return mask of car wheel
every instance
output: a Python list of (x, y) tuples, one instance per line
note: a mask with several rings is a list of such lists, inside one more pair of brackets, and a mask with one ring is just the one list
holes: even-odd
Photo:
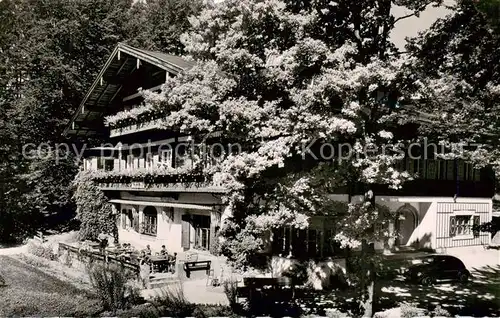
[(469, 278), (469, 275), (465, 272), (461, 273), (459, 275), (459, 280), (461, 283), (465, 283), (468, 282)]
[(428, 286), (433, 284), (434, 281), (432, 277), (428, 276), (423, 276), (425, 277), (422, 277), (420, 281), (422, 285)]

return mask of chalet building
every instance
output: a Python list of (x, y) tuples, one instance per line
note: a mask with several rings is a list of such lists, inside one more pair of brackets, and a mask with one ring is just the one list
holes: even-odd
[[(199, 137), (183, 135), (179, 132), (162, 129), (159, 118), (145, 116), (118, 126), (106, 127), (104, 117), (131, 111), (140, 106), (143, 99), (139, 89), (157, 91), (169, 79), (192, 67), (192, 63), (176, 56), (134, 48), (120, 43), (115, 49), (85, 96), (64, 134), (85, 141), (101, 138), (109, 143), (108, 147), (89, 148), (85, 152), (83, 169), (97, 171), (96, 181), (109, 198), (118, 216), (119, 240), (141, 246), (149, 245), (158, 251), (163, 244), (170, 253), (192, 250), (209, 252), (215, 243), (215, 237), (224, 209), (221, 199), (225, 189), (202, 175), (182, 173), (192, 162), (179, 154), (187, 143), (200, 143)], [(490, 234), (476, 231), (474, 225), (490, 221), (492, 217), (492, 198), (494, 194), (494, 180), (489, 169), (476, 170), (462, 161), (426, 160), (406, 160), (401, 163), (410, 171), (419, 173), (419, 179), (406, 183), (402, 190), (395, 191), (383, 186), (374, 187), (376, 202), (386, 206), (398, 215), (387, 231), (399, 234), (398, 239), (376, 244), (376, 248), (421, 247), (440, 249), (490, 244)], [(273, 234), (272, 252), (275, 256), (320, 258), (334, 255), (338, 248), (331, 240), (335, 231), (335, 221), (313, 216), (308, 230), (282, 229)], [(349, 202), (361, 201), (363, 191), (359, 188), (346, 195), (347, 191), (332, 194), (338, 201)], [(202, 136), (207, 143), (219, 136)], [(178, 150), (164, 148), (165, 143)]]

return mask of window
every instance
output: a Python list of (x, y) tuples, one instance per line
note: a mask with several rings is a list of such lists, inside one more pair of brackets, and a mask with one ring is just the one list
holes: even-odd
[(161, 151), (159, 155), (159, 164), (161, 168), (172, 168), (172, 150), (170, 149), (162, 151)]
[(182, 144), (180, 144), (176, 146), (175, 151), (175, 168), (179, 168), (183, 166), (184, 166), (186, 159), (187, 161), (188, 151), (186, 145)]
[(427, 161), (426, 170), (426, 176), (425, 174), (426, 179), (435, 180), (436, 178), (437, 170), (437, 166), (436, 168), (437, 162), (434, 160), (429, 160)]
[(450, 217), (450, 237), (479, 237), (479, 231), (478, 229), (480, 221), (480, 216), (475, 216), (471, 215), (456, 215)]
[(174, 208), (172, 207), (167, 207), (163, 209), (165, 210), (164, 211), (165, 215), (169, 222), (174, 222)]
[(99, 170), (112, 171), (114, 167), (114, 158), (108, 158), (101, 157), (97, 158), (97, 169)]
[(457, 165), (457, 176), (458, 180), (462, 181), (466, 180), (466, 164), (463, 162), (458, 162)]
[(149, 235), (156, 236), (157, 232), (157, 210), (153, 207), (147, 207), (143, 210), (144, 215), (143, 225), (142, 232), (140, 233)]
[(210, 216), (196, 215), (192, 215), (192, 224), (194, 228), (195, 232), (195, 248), (200, 249), (209, 250), (210, 226)]
[(127, 225), (127, 210), (125, 209), (122, 210), (121, 219), (121, 227), (124, 229), (126, 229)]
[(481, 179), (481, 171), (478, 169), (473, 169), (474, 173), (474, 176), (473, 181), (480, 181)]
[(310, 229), (302, 230), (289, 227), (277, 229), (273, 232), (273, 252), (283, 257), (292, 256), (300, 258), (330, 256), (340, 253), (340, 245), (333, 240), (334, 234), (333, 230), (323, 231), (319, 229)]
[(307, 232), (307, 255), (312, 257), (321, 255), (321, 242), (322, 232), (317, 230), (311, 229), (310, 228)]
[(128, 155), (126, 161), (126, 166), (128, 170), (132, 170), (136, 167), (134, 165), (135, 157), (133, 155)]
[(126, 229), (130, 227), (135, 227), (134, 215), (132, 209), (122, 209), (121, 220), (121, 227), (124, 229)]
[(447, 167), (445, 178), (447, 180), (455, 180), (455, 168), (454, 161), (446, 161), (446, 169)]
[(144, 166), (147, 169), (152, 169), (154, 167), (154, 163), (153, 154), (149, 152), (147, 152), (145, 157)]
[(334, 239), (335, 237), (335, 231), (331, 229), (326, 231), (325, 231), (323, 247), (323, 256), (328, 256), (339, 255), (343, 253), (343, 250), (340, 243)]

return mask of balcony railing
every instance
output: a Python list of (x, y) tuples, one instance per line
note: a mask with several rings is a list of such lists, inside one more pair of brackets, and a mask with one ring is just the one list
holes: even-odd
[(160, 128), (161, 126), (162, 119), (156, 119), (154, 120), (137, 123), (131, 123), (130, 125), (117, 128), (111, 128), (110, 131), (110, 137), (116, 137), (139, 132)]
[(101, 190), (138, 191), (176, 192), (195, 192), (218, 193), (225, 193), (226, 189), (222, 185), (214, 183), (210, 175), (194, 174), (164, 174), (166, 175), (151, 174), (139, 175), (135, 176), (131, 175), (118, 175), (114, 173), (104, 174), (94, 177), (94, 181)]

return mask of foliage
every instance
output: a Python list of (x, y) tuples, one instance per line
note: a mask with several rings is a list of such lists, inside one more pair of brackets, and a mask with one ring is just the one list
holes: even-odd
[(77, 208), (77, 217), (81, 222), (79, 234), (81, 239), (87, 239), (96, 240), (99, 234), (104, 233), (112, 233), (116, 239), (117, 233), (116, 217), (113, 213), (112, 207), (104, 193), (95, 185), (92, 179), (92, 173), (81, 171), (74, 180), (74, 188), (75, 186), (74, 198)]
[(153, 304), (160, 310), (160, 315), (163, 316), (186, 317), (191, 315), (196, 307), (197, 306), (189, 302), (186, 298), (184, 294), (183, 288), (181, 283), (162, 288), (159, 294), (155, 296), (153, 300)]
[(113, 311), (114, 313), (119, 309), (125, 309), (133, 305), (137, 298), (138, 292), (133, 285), (127, 284), (128, 278), (122, 269), (118, 266), (106, 264), (107, 265), (94, 265), (89, 267), (89, 275), (91, 283), (95, 293), (101, 302), (104, 309)]
[(345, 314), (347, 313), (344, 313), (336, 309), (326, 309), (326, 316), (329, 318), (345, 318), (349, 316)]
[(416, 307), (411, 304), (404, 303), (400, 305), (401, 313), (401, 317), (403, 318), (407, 318), (420, 317), (424, 315), (425, 314), (425, 310), (421, 309)]
[(93, 317), (98, 315), (103, 310), (98, 300), (88, 293), (41, 271), (36, 267), (30, 266), (12, 258), (4, 257), (1, 260), (2, 269), (1, 272), (5, 279), (9, 284), (3, 288), (0, 294), (0, 316), (50, 316)]
[[(381, 9), (372, 1), (308, 2), (272, 1), (228, 1), (208, 6), (198, 15), (191, 19), (192, 29), (181, 37), (188, 54), (198, 60), (197, 66), (168, 82), (161, 93), (145, 92), (145, 109), (166, 113), (162, 127), (188, 133), (202, 133), (224, 130), (224, 138), (238, 140), (244, 149), (242, 153), (229, 156), (212, 170), (215, 180), (230, 190), (224, 200), (229, 206), (224, 216), (222, 251), (236, 267), (252, 266), (252, 255), (262, 248), (261, 234), (285, 224), (305, 228), (309, 217), (327, 211), (336, 216), (340, 227), (337, 240), (348, 246), (359, 245), (364, 238), (372, 241), (386, 233), (371, 230), (378, 223), (382, 224), (392, 215), (363, 203), (349, 206), (347, 210), (331, 209), (338, 204), (326, 196), (332, 188), (360, 181), (367, 184), (381, 183), (397, 189), (412, 177), (410, 173), (396, 170), (392, 165), (402, 157), (395, 153), (378, 154), (370, 157), (364, 156), (362, 148), (403, 143), (408, 139), (394, 129), (403, 115), (392, 106), (395, 101), (403, 103), (413, 99), (416, 88), (403, 77), (405, 66), (410, 60), (392, 54), (396, 49), (387, 37), (395, 21), (390, 12), (391, 2)], [(326, 160), (314, 160), (302, 146), (315, 142), (347, 142), (353, 146), (352, 160), (334, 164)], [(417, 14), (428, 1), (417, 1), (407, 5)], [(390, 101), (379, 96), (381, 92), (395, 97)], [(382, 35), (364, 30), (383, 30)]]
[[(494, 219), (493, 221), (482, 223), (483, 224), (479, 225), (478, 230), (482, 232), (487, 232), (492, 234), (493, 235), (500, 231), (500, 221), (498, 221)], [(474, 227), (473, 230), (476, 230)]]
[(439, 305), (434, 308), (434, 310), (429, 314), (433, 317), (451, 317), (451, 315), (448, 311), (444, 309)]
[(496, 0), (475, 0), (474, 3), (476, 7), (484, 16), (487, 21), (491, 26), (497, 33), (500, 31), (500, 1)]
[(36, 256), (50, 260), (56, 260), (57, 256), (54, 252), (54, 246), (43, 243), (39, 243), (33, 240), (30, 240), (27, 245), (27, 247), (28, 253), (32, 254)]
[(190, 25), (187, 18), (198, 13), (202, 7), (203, 1), (199, 0), (150, 0), (143, 4), (137, 4), (132, 7), (129, 14), (132, 18), (127, 24), (127, 28), (130, 33), (134, 35), (128, 42), (133, 46), (151, 50), (177, 55), (182, 55), (185, 49), (180, 41), (180, 35), (184, 32), (189, 29)]
[(471, 162), (477, 167), (492, 165), (498, 175), (498, 148), (495, 142), (500, 122), (498, 117), (499, 85), (500, 68), (496, 62), (500, 56), (499, 43), (500, 39), (477, 9), (472, 1), (458, 1), (451, 14), (435, 23), (425, 32), (410, 42), (406, 49), (415, 58), (409, 71), (420, 86), (429, 88), (422, 95), (422, 101), (414, 105), (421, 111), (432, 115), (432, 120), (420, 127), (421, 133), (442, 141), (449, 146), (449, 142), (464, 142), (464, 146), (455, 148), (452, 154), (457, 158), (463, 158)]
[(238, 293), (237, 288), (238, 290), (238, 283), (236, 280), (232, 279), (228, 279), (223, 281), (222, 285), (223, 285), (224, 292), (228, 300), (230, 308), (234, 310), (234, 309), (238, 308), (237, 293)]
[(3, 305), (0, 312), (3, 316), (17, 316), (21, 317), (42, 315), (45, 316), (85, 317), (92, 316), (97, 316), (103, 310), (99, 303), (94, 299), (80, 295), (68, 294), (63, 292), (59, 293), (31, 292), (29, 288), (23, 290), (17, 289), (3, 289), (0, 298)]
[[(42, 226), (56, 226), (58, 222), (64, 222), (66, 217), (74, 216), (74, 207), (69, 189), (70, 181), (76, 173), (71, 157), (65, 161), (55, 161), (49, 156), (24, 156), (24, 146), (30, 143), (29, 149), (36, 149), (43, 142), (42, 148), (53, 154), (57, 154), (56, 144), (68, 142), (62, 133), (72, 115), (116, 44), (123, 41), (142, 48), (177, 54), (183, 51), (179, 36), (190, 25), (186, 17), (197, 12), (201, 5), (201, 1), (179, 0), (149, 0), (146, 5), (132, 5), (133, 0), (44, 0), (2, 0), (0, 4), (0, 76), (0, 138), (2, 142), (0, 149), (0, 235), (0, 241), (11, 241), (23, 239)], [(78, 144), (69, 144), (69, 152), (80, 151)], [(46, 215), (53, 215), (48, 223)]]
[(135, 181), (141, 181), (147, 184), (154, 183), (173, 183), (196, 182), (205, 181), (211, 177), (209, 176), (198, 172), (196, 167), (191, 167), (187, 165), (182, 168), (175, 169), (170, 167), (160, 168), (152, 170), (145, 168), (132, 170), (112, 171), (104, 171), (100, 170), (96, 171), (89, 171), (88, 173), (94, 182), (109, 183), (129, 183)]
[(31, 158), (26, 173), (20, 176), (29, 190), (25, 193), (24, 198), (30, 205), (34, 213), (39, 213), (43, 215), (44, 219), (43, 225), (47, 227), (62, 223), (74, 217), (74, 212), (75, 208), (72, 199), (72, 182), (77, 172), (77, 166), (75, 161), (69, 152), (55, 151), (39, 151), (28, 154)]

